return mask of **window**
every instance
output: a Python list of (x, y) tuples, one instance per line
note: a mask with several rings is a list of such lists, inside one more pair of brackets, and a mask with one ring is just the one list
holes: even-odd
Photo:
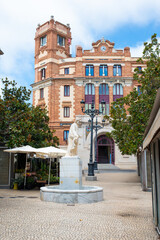
[(113, 101), (114, 101), (119, 98), (123, 97), (123, 88), (122, 84), (121, 84), (117, 83), (119, 84), (114, 84), (113, 89)]
[(114, 65), (113, 68), (113, 76), (122, 76), (122, 69), (121, 65)]
[(64, 96), (70, 96), (70, 86), (69, 85), (65, 85), (64, 88)]
[(95, 95), (95, 89), (94, 84), (86, 84), (85, 89), (85, 95)]
[(100, 84), (99, 89), (99, 95), (109, 95), (109, 89), (108, 84)]
[[(106, 103), (103, 110), (103, 115), (109, 115), (109, 103)], [(99, 111), (102, 112), (102, 106), (99, 102)]]
[(69, 74), (69, 68), (65, 68), (64, 71), (65, 74)]
[(138, 95), (142, 94), (141, 93), (141, 86), (139, 84), (137, 87)]
[(69, 130), (64, 130), (63, 138), (65, 142), (66, 140), (67, 142), (69, 134)]
[(100, 84), (99, 89), (99, 111), (102, 112), (102, 110), (101, 101), (104, 100), (105, 102), (105, 106), (103, 112), (103, 114), (105, 114), (109, 115), (109, 89), (108, 84)]
[(138, 69), (139, 74), (142, 74), (142, 67), (140, 66), (137, 67)]
[(99, 70), (99, 76), (108, 76), (108, 69), (107, 65), (100, 65)]
[(40, 42), (41, 40), (40, 45), (42, 46), (46, 45), (47, 41), (47, 36), (43, 36), (45, 37), (41, 37)]
[(70, 108), (68, 107), (64, 107), (64, 117), (70, 117)]
[(61, 35), (57, 35), (57, 44), (60, 46), (65, 46), (65, 38), (60, 36)]
[(41, 69), (41, 78), (42, 80), (45, 79), (45, 68)]
[(91, 105), (93, 99), (95, 103), (95, 89), (94, 84), (86, 84), (85, 89), (85, 109), (91, 109)]
[(94, 66), (92, 65), (86, 65), (85, 70), (85, 75), (88, 76), (94, 76)]
[(42, 87), (40, 90), (40, 99), (43, 99), (44, 97), (44, 89)]

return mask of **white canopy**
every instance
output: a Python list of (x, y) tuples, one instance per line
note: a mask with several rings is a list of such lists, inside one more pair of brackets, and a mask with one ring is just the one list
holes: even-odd
[(25, 146), (19, 147), (18, 147), (10, 149), (3, 150), (5, 151), (3, 152), (16, 153), (26, 153), (26, 162), (25, 173), (24, 188), (26, 185), (26, 174), (27, 168), (26, 170), (27, 166), (27, 153), (35, 153), (36, 152), (36, 148), (34, 148), (28, 145)]
[(38, 154), (38, 156), (39, 156), (43, 155), (41, 156), (47, 155), (49, 159), (50, 158), (55, 158), (59, 157), (64, 156), (66, 155), (66, 151), (62, 149), (57, 148), (52, 146), (48, 147), (40, 148), (36, 149), (36, 154)]
[(62, 149), (57, 148), (52, 146), (48, 147), (46, 147), (37, 149), (36, 152), (37, 157), (41, 157), (43, 158), (47, 155), (48, 158), (50, 158), (49, 172), (48, 181), (48, 185), (50, 184), (50, 180), (51, 164), (51, 158), (55, 158), (64, 156), (66, 155), (66, 151)]
[[(18, 147), (11, 149), (7, 149), (3, 151), (5, 152), (16, 153), (36, 153), (38, 157), (43, 158), (50, 158), (49, 174), (48, 183), (49, 185), (50, 181), (50, 177), (51, 165), (51, 158), (55, 158), (59, 157), (64, 156), (66, 155), (66, 151), (62, 149), (57, 148), (52, 146), (48, 147), (41, 148), (37, 148), (37, 149), (32, 147), (28, 145), (26, 146)], [(24, 187), (26, 184), (26, 167), (25, 169), (25, 176)], [(27, 154), (26, 155), (26, 165), (27, 167)]]
[(35, 153), (37, 149), (32, 147), (28, 145), (26, 146), (18, 147), (10, 149), (3, 150), (5, 151), (3, 152), (17, 153)]

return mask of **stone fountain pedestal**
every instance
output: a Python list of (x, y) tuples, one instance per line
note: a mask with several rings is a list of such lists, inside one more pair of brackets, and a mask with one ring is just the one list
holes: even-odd
[(58, 186), (53, 186), (41, 187), (40, 190), (40, 199), (44, 201), (54, 202), (59, 203), (89, 203), (98, 202), (103, 200), (103, 188), (94, 186), (82, 186), (82, 162), (78, 156), (65, 156), (60, 159), (60, 185)]

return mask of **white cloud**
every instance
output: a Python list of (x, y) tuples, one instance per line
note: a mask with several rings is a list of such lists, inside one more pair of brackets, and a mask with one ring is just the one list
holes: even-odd
[(130, 49), (132, 58), (133, 57), (142, 57), (143, 52), (144, 48), (144, 44), (142, 43), (137, 44), (135, 47), (131, 47)]
[[(29, 86), (34, 80), (34, 39), (36, 27), (38, 23), (42, 24), (50, 19), (50, 15), (54, 15), (56, 21), (59, 21), (65, 24), (70, 23), (72, 34), (72, 47), (74, 52), (76, 45), (82, 45), (84, 49), (90, 49), (93, 41), (96, 41), (95, 36), (99, 36), (99, 40), (102, 36), (106, 36), (124, 25), (133, 23), (139, 26), (146, 25), (151, 21), (158, 23), (160, 22), (160, 0), (111, 0), (113, 1), (105, 0), (94, 1), (92, 0), (60, 0), (46, 0), (45, 2), (41, 0), (29, 0), (25, 1), (19, 0), (1, 0), (0, 29), (1, 35), (0, 44), (0, 48), (4, 51), (4, 55), (0, 57), (0, 76), (9, 76), (16, 80), (19, 84), (23, 84)], [(143, 44), (139, 44), (135, 43), (135, 47), (131, 47), (132, 55), (140, 54), (143, 49)]]

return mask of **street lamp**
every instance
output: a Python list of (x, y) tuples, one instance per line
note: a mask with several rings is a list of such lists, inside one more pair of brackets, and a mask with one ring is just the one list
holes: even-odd
[(85, 101), (82, 99), (80, 103), (81, 103), (81, 106), (82, 112), (90, 116), (91, 120), (91, 139), (90, 152), (90, 156), (88, 166), (88, 176), (94, 176), (94, 171), (93, 154), (93, 120), (95, 116), (101, 113), (103, 113), (105, 101), (103, 100), (101, 101), (102, 111), (100, 111), (96, 109), (95, 109), (94, 105), (94, 101), (92, 98), (91, 109), (89, 109), (85, 110)]
[(98, 125), (97, 118), (96, 116), (96, 122), (95, 126), (92, 127), (94, 128), (96, 133), (95, 142), (95, 157), (94, 166), (94, 170), (98, 170), (97, 165), (97, 133), (98, 129), (100, 129), (104, 127), (105, 121), (103, 118), (102, 122), (102, 126)]

